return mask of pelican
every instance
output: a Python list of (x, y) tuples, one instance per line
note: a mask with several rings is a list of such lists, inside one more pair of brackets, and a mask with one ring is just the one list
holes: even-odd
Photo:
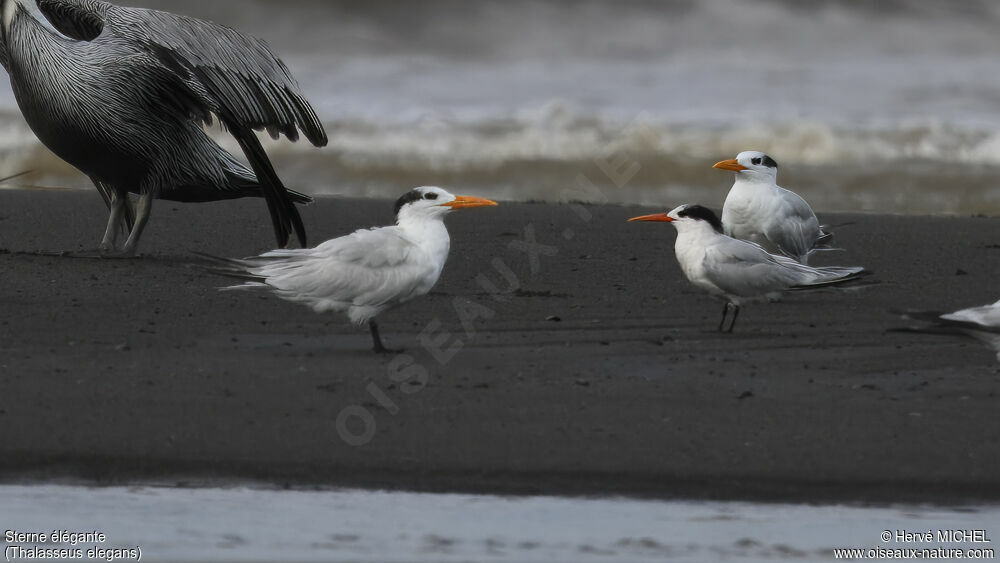
[[(279, 246), (286, 246), (293, 230), (301, 245), (306, 246), (305, 230), (295, 204), (312, 201), (308, 196), (284, 188), (254, 131), (265, 130), (275, 139), (282, 135), (295, 142), (301, 132), (315, 147), (327, 144), (326, 132), (287, 68), (262, 41), (213, 23), (155, 10), (121, 7), (97, 0), (1, 0), (0, 61), (9, 74), (13, 92), (26, 121), (43, 144), (92, 180), (111, 212), (98, 252), (106, 256), (133, 256), (150, 214), (153, 199), (202, 202), (253, 196), (265, 198)], [(249, 163), (249, 168), (214, 142), (203, 129), (217, 119), (238, 142)], [(117, 246), (119, 229), (129, 234), (123, 245)], [(138, 194), (133, 210), (128, 194)]]
[(404, 194), (395, 204), (396, 225), (361, 230), (324, 242), (315, 248), (276, 250), (241, 260), (197, 254), (217, 264), (210, 272), (243, 280), (243, 284), (221, 289), (267, 289), (283, 299), (304, 304), (318, 313), (343, 311), (354, 324), (369, 326), (375, 353), (395, 353), (383, 345), (375, 317), (383, 311), (428, 293), (438, 280), (450, 251), (450, 237), (443, 221), (448, 213), (456, 209), (497, 205), (494, 201), (470, 196), (456, 196), (438, 187), (418, 187)]

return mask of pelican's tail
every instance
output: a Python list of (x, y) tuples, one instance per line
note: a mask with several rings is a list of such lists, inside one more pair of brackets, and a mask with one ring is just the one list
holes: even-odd
[[(302, 204), (308, 204), (313, 202), (313, 198), (305, 194), (286, 188), (286, 190), (290, 197), (293, 203)], [(305, 243), (301, 241), (300, 241), (304, 247)]]

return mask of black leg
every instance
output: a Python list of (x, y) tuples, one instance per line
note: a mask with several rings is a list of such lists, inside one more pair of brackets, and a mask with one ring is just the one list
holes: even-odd
[(724, 332), (724, 327), (730, 304), (726, 302), (723, 307), (722, 318), (718, 328), (718, 332)]
[(737, 319), (739, 315), (740, 309), (738, 305), (733, 304), (734, 313), (728, 331), (730, 333), (732, 333)]
[(398, 349), (392, 349), (386, 348), (383, 344), (376, 321), (372, 318), (369, 322), (369, 326), (373, 341), (373, 351), (378, 354), (395, 354), (400, 353), (404, 350)]

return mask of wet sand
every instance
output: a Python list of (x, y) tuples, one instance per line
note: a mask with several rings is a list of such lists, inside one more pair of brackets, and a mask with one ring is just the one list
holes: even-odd
[[(451, 258), (434, 293), (379, 319), (387, 345), (408, 349), (400, 358), (374, 356), (367, 331), (264, 294), (216, 291), (226, 281), (191, 267), (193, 250), (233, 257), (269, 249), (273, 242), (264, 204), (259, 200), (190, 205), (157, 202), (137, 260), (95, 260), (37, 255), (37, 251), (84, 249), (97, 245), (107, 214), (94, 192), (0, 191), (0, 479), (9, 482), (49, 480), (182, 483), (253, 481), (295, 486), (354, 486), (490, 493), (621, 494), (641, 496), (777, 500), (1000, 501), (1000, 370), (994, 353), (972, 340), (884, 332), (906, 324), (887, 310), (907, 307), (952, 309), (996, 301), (1000, 254), (1000, 219), (821, 214), (845, 251), (820, 255), (817, 263), (867, 266), (882, 284), (855, 290), (792, 295), (781, 302), (746, 307), (733, 335), (714, 332), (722, 306), (689, 286), (672, 257), (674, 230), (666, 224), (625, 224), (627, 217), (662, 209), (518, 204), (456, 212), (448, 220), (453, 241)], [(391, 222), (391, 202), (326, 199), (302, 210), (313, 244), (358, 228)]]

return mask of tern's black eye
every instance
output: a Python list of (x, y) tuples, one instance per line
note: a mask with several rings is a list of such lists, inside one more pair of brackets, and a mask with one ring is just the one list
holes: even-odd
[(424, 195), (424, 199), (431, 200), (435, 200), (438, 198), (438, 194), (433, 192), (429, 192)]
[(751, 162), (753, 165), (760, 165), (762, 161), (763, 160), (759, 157), (756, 157), (752, 159)]

